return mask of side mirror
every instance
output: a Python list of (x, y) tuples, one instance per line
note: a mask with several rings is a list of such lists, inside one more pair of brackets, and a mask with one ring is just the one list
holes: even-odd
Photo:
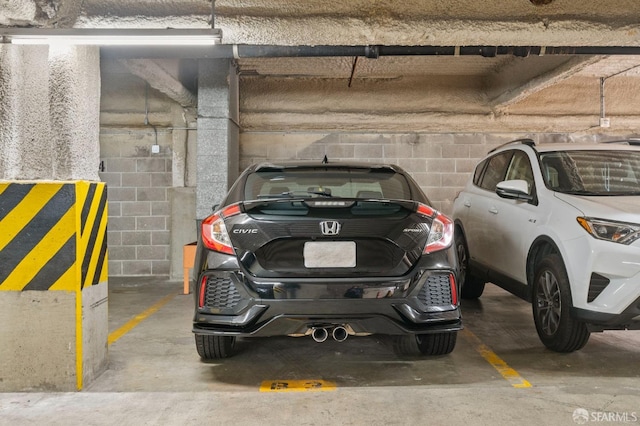
[(498, 183), (496, 187), (496, 191), (497, 195), (503, 198), (510, 199), (521, 200), (529, 202), (533, 201), (533, 196), (529, 195), (529, 184), (524, 180), (507, 180)]

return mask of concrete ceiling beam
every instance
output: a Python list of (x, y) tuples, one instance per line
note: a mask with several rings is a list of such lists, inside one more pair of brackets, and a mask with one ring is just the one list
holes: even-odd
[(165, 68), (155, 61), (146, 59), (128, 59), (118, 61), (122, 64), (133, 74), (147, 81), (150, 86), (166, 95), (184, 107), (195, 107), (197, 104), (197, 98), (193, 93), (183, 86), (181, 82)]
[(597, 56), (590, 57), (577, 57), (567, 58), (559, 57), (547, 59), (541, 59), (535, 65), (530, 61), (515, 60), (509, 63), (485, 80), (488, 88), (487, 93), (491, 110), (498, 115), (503, 113), (511, 106), (538, 92), (572, 77), (589, 67), (597, 64), (607, 57)]
[[(560, 133), (570, 133), (577, 134), (601, 132), (597, 114), (587, 115), (524, 115), (495, 116), (491, 114), (459, 114), (448, 111), (446, 112), (412, 113), (380, 115), (365, 112), (353, 113), (324, 113), (321, 121), (315, 113), (268, 112), (244, 113), (241, 117), (241, 128), (247, 132), (280, 132), (284, 129), (294, 129), (299, 132), (331, 132), (338, 128), (347, 129), (351, 132), (407, 133), (451, 132), (454, 128), (456, 132), (481, 133), (492, 132), (499, 133), (512, 132), (520, 136), (529, 132)], [(615, 129), (610, 129), (609, 134), (617, 133), (626, 136), (637, 134), (637, 130), (640, 126), (640, 116), (620, 116), (615, 118)]]

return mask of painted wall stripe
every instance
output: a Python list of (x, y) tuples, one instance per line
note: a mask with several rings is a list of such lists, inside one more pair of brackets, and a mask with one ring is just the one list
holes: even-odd
[[(84, 383), (83, 379), (84, 371), (83, 367), (84, 365), (83, 361), (84, 357), (83, 352), (83, 333), (82, 310), (82, 297), (76, 297), (76, 360), (76, 386), (78, 390), (82, 390)], [(78, 294), (81, 295), (81, 291), (78, 291)]]
[(76, 282), (77, 280), (77, 270), (75, 267), (71, 267), (62, 274), (48, 289), (50, 291), (57, 291), (64, 290), (69, 291), (69, 283)]
[(86, 286), (94, 285), (107, 280), (108, 253), (106, 236), (107, 224), (107, 192), (105, 183), (79, 182), (0, 183), (0, 268), (0, 291), (43, 290), (80, 290)]
[[(51, 195), (52, 190), (57, 190), (38, 211), (23, 212), (23, 218), (17, 218), (13, 226), (25, 225), (4, 248), (0, 248), (3, 255), (3, 266), (0, 272), (0, 283), (6, 281), (11, 273), (15, 279), (24, 279), (20, 273), (14, 274), (21, 264), (26, 267), (25, 263), (39, 263), (50, 259), (51, 255), (49, 242), (56, 243), (45, 239), (47, 235), (65, 216), (73, 205), (74, 198), (73, 185), (55, 185), (47, 184), (47, 186), (39, 186), (37, 191), (32, 191), (28, 194), (27, 199), (34, 193), (42, 192), (44, 197)], [(13, 210), (22, 210), (24, 204), (29, 204), (30, 199)], [(72, 226), (73, 222), (69, 224), (61, 223), (60, 228)], [(28, 280), (21, 284), (26, 286)], [(7, 225), (3, 230), (12, 227)], [(72, 228), (65, 230), (72, 232)], [(62, 242), (68, 240), (67, 236)]]
[[(39, 187), (38, 190), (31, 190), (20, 201), (10, 213), (6, 215), (0, 223), (1, 232), (0, 235), (0, 251), (4, 249), (8, 245), (22, 232), (29, 225), (37, 214), (43, 209), (62, 187), (62, 185), (49, 185), (46, 187)], [(3, 194), (3, 205), (5, 202), (12, 203), (11, 196), (17, 196), (17, 193), (14, 192), (9, 195)], [(60, 216), (66, 212), (66, 209), (61, 212)], [(15, 185), (11, 184), (10, 189)], [(6, 196), (10, 200), (5, 200)], [(1, 225), (7, 224), (5, 227)], [(29, 239), (27, 234), (26, 239)]]
[[(31, 251), (14, 269), (7, 279), (9, 286), (16, 290), (46, 290), (69, 268), (75, 263), (75, 241), (73, 229), (74, 223), (73, 211), (69, 210)], [(54, 253), (53, 257), (49, 256)]]
[(34, 184), (26, 184), (24, 185), (8, 185), (5, 187), (0, 188), (0, 193), (3, 197), (0, 203), (0, 221), (2, 221), (25, 197), (28, 193), (33, 188)]
[(75, 256), (76, 246), (74, 236), (71, 236), (63, 246), (58, 251), (36, 274), (22, 290), (49, 290), (66, 272), (70, 270), (75, 262)]
[[(90, 272), (90, 265), (91, 261), (99, 257), (100, 249), (102, 245), (102, 239), (106, 237), (106, 222), (102, 223), (103, 216), (106, 216), (107, 194), (106, 187), (103, 186), (99, 197), (93, 197), (95, 190), (88, 192), (92, 197), (90, 210), (93, 214), (89, 216), (92, 220), (88, 237), (88, 242), (86, 237), (87, 229), (82, 234), (80, 238), (83, 242), (87, 240), (82, 267), (81, 286), (83, 289), (85, 285), (91, 285), (93, 280), (93, 274), (91, 274), (91, 281), (87, 282), (87, 278)], [(103, 265), (99, 265), (100, 270)], [(98, 249), (96, 254), (96, 245)], [(101, 228), (103, 224), (104, 229)]]
[(80, 233), (83, 234), (85, 225), (88, 217), (90, 208), (92, 204), (94, 198), (96, 187), (95, 185), (90, 185), (87, 194), (84, 196), (86, 197), (84, 201), (83, 206), (81, 213), (81, 220), (80, 218), (81, 228)]
[[(91, 281), (91, 285), (95, 285), (102, 281), (105, 281), (107, 278), (107, 268), (105, 267), (107, 263), (107, 250), (108, 248), (106, 234), (106, 223), (105, 226), (104, 238), (102, 238), (102, 243), (98, 257), (94, 275), (93, 276), (93, 280)], [(106, 221), (106, 215), (105, 218)]]

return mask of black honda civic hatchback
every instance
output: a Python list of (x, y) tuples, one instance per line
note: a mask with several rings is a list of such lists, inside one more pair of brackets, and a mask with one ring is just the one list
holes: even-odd
[(323, 161), (313, 163), (255, 164), (241, 174), (215, 212), (201, 222), (195, 261), (195, 312), (193, 326), (198, 354), (205, 360), (229, 357), (234, 353), (236, 338), (274, 336), (309, 336), (319, 343), (332, 338), (344, 342), (349, 336), (390, 335), (397, 351), (406, 354), (443, 355), (453, 351), (461, 324), (457, 278), (458, 264), (453, 244), (453, 223), (448, 217), (430, 207), (430, 202), (414, 180), (398, 166)]

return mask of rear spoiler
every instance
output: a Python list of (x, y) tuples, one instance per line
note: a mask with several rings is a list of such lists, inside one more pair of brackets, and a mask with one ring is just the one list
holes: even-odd
[(335, 209), (343, 208), (347, 209), (359, 204), (373, 204), (389, 206), (394, 205), (398, 205), (410, 211), (416, 211), (417, 207), (419, 203), (411, 200), (355, 198), (340, 198), (296, 197), (285, 197), (275, 196), (277, 197), (255, 200), (245, 201), (239, 203), (243, 211), (248, 212), (257, 208), (266, 208), (270, 207), (284, 209), (289, 205), (295, 208), (324, 209), (330, 208)]

